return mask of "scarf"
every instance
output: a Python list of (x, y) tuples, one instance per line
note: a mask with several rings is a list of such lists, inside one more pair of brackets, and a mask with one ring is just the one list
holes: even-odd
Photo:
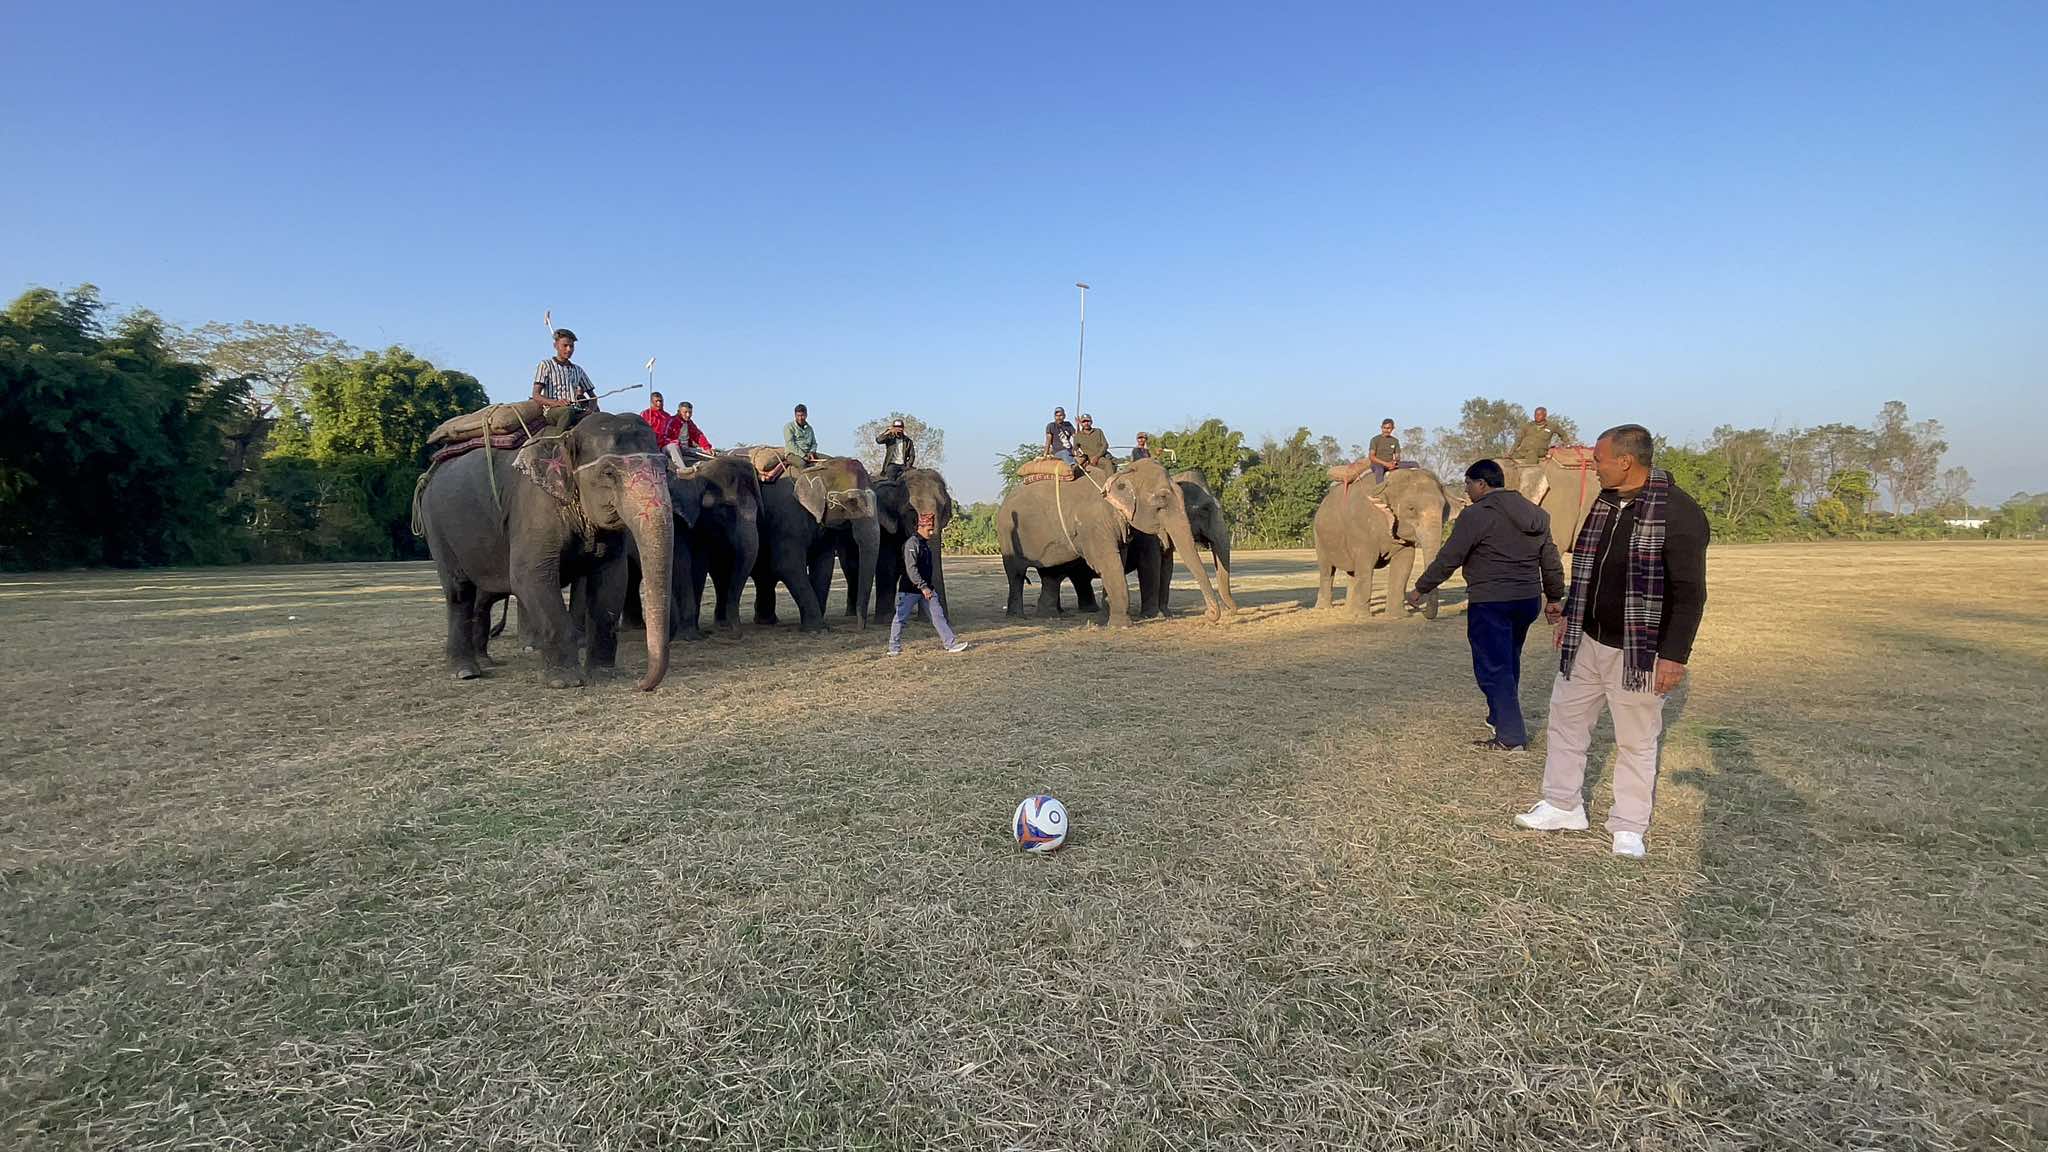
[[(1665, 570), (1663, 560), (1670, 475), (1654, 468), (1636, 501), (1637, 515), (1627, 547), (1627, 581), (1624, 616), (1624, 689), (1645, 692), (1652, 685), (1663, 614)], [(1560, 659), (1560, 673), (1568, 679), (1584, 635), (1591, 579), (1596, 569), (1599, 547), (1613, 518), (1623, 513), (1619, 501), (1602, 498), (1593, 503), (1574, 545), (1571, 579)]]

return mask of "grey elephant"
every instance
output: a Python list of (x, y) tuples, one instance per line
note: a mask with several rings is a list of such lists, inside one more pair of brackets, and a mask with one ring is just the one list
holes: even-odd
[[(943, 475), (930, 468), (910, 468), (896, 478), (875, 483), (879, 548), (873, 584), (879, 608), (895, 590), (902, 567), (902, 548), (908, 537), (916, 532), (919, 516), (931, 513), (936, 523), (935, 540), (941, 540), (954, 512), (954, 503)], [(950, 602), (946, 597), (942, 550), (935, 546), (932, 552), (932, 584), (942, 607), (950, 612)]]
[[(1225, 611), (1233, 613), (1240, 610), (1231, 593), (1230, 568), (1231, 536), (1229, 522), (1219, 502), (1207, 488), (1199, 471), (1187, 470), (1174, 474), (1171, 479), (1179, 486), (1195, 543), (1210, 549), (1216, 570), (1216, 591)], [(1139, 573), (1141, 617), (1164, 615), (1170, 607), (1171, 577), (1175, 551), (1171, 541), (1144, 534), (1133, 534), (1126, 548), (1126, 571)], [(1080, 564), (1041, 576), (1040, 615), (1059, 612), (1059, 580), (1070, 580), (1075, 587), (1077, 606), (1082, 611), (1098, 610), (1093, 585), (1094, 571)]]
[[(1389, 473), (1375, 498), (1375, 486), (1363, 477), (1347, 485), (1334, 482), (1319, 505), (1313, 522), (1318, 574), (1317, 609), (1334, 608), (1333, 583), (1337, 571), (1352, 576), (1344, 604), (1357, 617), (1369, 616), (1374, 571), (1384, 566), (1388, 572), (1388, 615), (1399, 615), (1401, 599), (1421, 568), (1426, 568), (1440, 549), (1448, 510), (1442, 481), (1427, 469), (1403, 468)], [(1433, 619), (1438, 612), (1438, 596), (1433, 591), (1425, 600), (1423, 615)]]
[[(1105, 577), (1110, 625), (1130, 624), (1129, 593), (1125, 580), (1127, 543), (1139, 533), (1173, 544), (1196, 576), (1211, 620), (1219, 619), (1223, 610), (1198, 553), (1181, 489), (1157, 462), (1143, 459), (1112, 475), (1090, 472), (1075, 480), (1053, 479), (1016, 485), (1006, 496), (996, 515), (997, 529), (1009, 591), (1006, 614), (1022, 615), (1023, 588), (1028, 570), (1037, 569), (1042, 582), (1056, 578), (1059, 570), (1080, 561)], [(1142, 583), (1148, 570), (1158, 572), (1150, 565), (1139, 568)]]
[[(480, 676), (491, 606), (511, 594), (519, 597), (522, 619), (541, 653), (541, 679), (552, 688), (584, 684), (577, 647), (586, 642), (591, 669), (615, 664), (617, 625), (625, 597), (627, 539), (636, 547), (647, 575), (641, 601), (647, 628), (648, 668), (637, 687), (651, 692), (665, 677), (668, 661), (668, 596), (673, 564), (674, 530), (666, 463), (651, 429), (635, 416), (563, 410), (518, 451), (473, 451), (440, 464), (427, 476), (416, 499), (417, 519), (439, 573), (447, 608), (447, 666), (457, 679)], [(560, 591), (574, 585), (587, 630), (576, 627)]]
[[(760, 492), (756, 472), (748, 461), (722, 457), (712, 457), (679, 469), (671, 465), (668, 483), (675, 522), (675, 539), (670, 610), (670, 639), (702, 640), (701, 609), (704, 586), (708, 576), (716, 596), (715, 623), (724, 631), (738, 628), (738, 597), (754, 567), (760, 548), (759, 524)], [(634, 608), (642, 576), (636, 553), (630, 562), (626, 618), (628, 625), (643, 624)]]
[(755, 620), (762, 624), (778, 623), (775, 585), (785, 586), (797, 602), (802, 631), (824, 629), (824, 608), (829, 599), (835, 566), (845, 567), (848, 585), (848, 613), (864, 628), (870, 619), (875, 561), (880, 547), (872, 484), (859, 460), (836, 457), (802, 470), (783, 467), (779, 453), (751, 450), (758, 471), (761, 495), (760, 552), (753, 570), (756, 591)]

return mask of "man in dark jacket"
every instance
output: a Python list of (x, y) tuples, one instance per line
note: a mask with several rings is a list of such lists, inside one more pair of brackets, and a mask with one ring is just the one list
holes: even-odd
[(1566, 591), (1560, 558), (1551, 538), (1549, 516), (1518, 493), (1505, 489), (1505, 473), (1496, 461), (1484, 458), (1466, 469), (1466, 492), (1472, 503), (1459, 517), (1448, 541), (1408, 595), (1409, 604), (1416, 606), (1462, 565), (1468, 592), (1466, 620), (1475, 678), (1488, 703), (1488, 723), (1495, 735), (1474, 744), (1489, 751), (1520, 752), (1526, 749), (1527, 737), (1519, 697), (1521, 653), (1530, 625), (1546, 610), (1558, 618)]
[(1542, 800), (1514, 820), (1523, 827), (1542, 831), (1587, 829), (1583, 779), (1592, 730), (1603, 708), (1612, 715), (1616, 747), (1612, 804), (1606, 824), (1617, 856), (1642, 857), (1653, 805), (1665, 696), (1682, 684), (1706, 599), (1706, 551), (1711, 530), (1702, 509), (1665, 471), (1652, 467), (1653, 437), (1643, 426), (1630, 424), (1603, 431), (1594, 448), (1594, 468), (1603, 490), (1588, 511), (1574, 546), (1571, 585), (1557, 639), (1560, 669), (1550, 697)]
[(907, 433), (904, 419), (898, 418), (893, 420), (889, 428), (876, 437), (876, 443), (885, 447), (881, 479), (892, 480), (899, 478), (903, 472), (914, 467), (915, 455), (914, 443)]
[(917, 604), (923, 601), (947, 653), (965, 652), (970, 645), (958, 639), (951, 628), (943, 606), (932, 584), (933, 563), (931, 549), (936, 530), (935, 513), (925, 512), (919, 514), (916, 532), (905, 540), (898, 589), (897, 606), (889, 637), (888, 654), (893, 657), (901, 654), (902, 632)]

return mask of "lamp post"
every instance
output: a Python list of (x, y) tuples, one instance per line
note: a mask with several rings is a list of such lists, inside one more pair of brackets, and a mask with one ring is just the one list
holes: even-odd
[(1077, 349), (1076, 404), (1074, 415), (1076, 420), (1080, 419), (1083, 410), (1082, 403), (1082, 374), (1085, 357), (1085, 317), (1086, 293), (1090, 286), (1084, 282), (1076, 282), (1076, 286), (1080, 291), (1079, 343)]

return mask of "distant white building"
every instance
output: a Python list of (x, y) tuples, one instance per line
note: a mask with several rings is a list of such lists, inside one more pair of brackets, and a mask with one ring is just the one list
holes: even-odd
[(1946, 527), (1973, 530), (1981, 530), (1990, 522), (1983, 518), (1959, 518), (1957, 519), (1945, 519), (1943, 522)]

